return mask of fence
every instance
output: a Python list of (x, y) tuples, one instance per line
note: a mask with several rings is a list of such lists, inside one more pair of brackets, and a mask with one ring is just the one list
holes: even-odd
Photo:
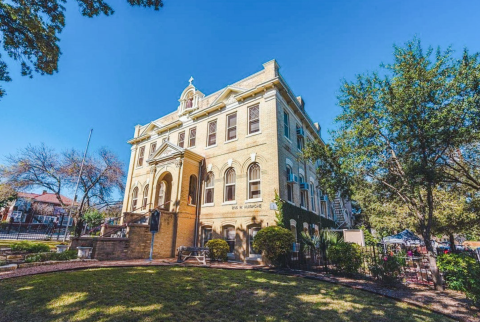
[[(393, 276), (395, 279), (402, 280), (407, 283), (411, 283), (427, 285), (433, 285), (433, 282), (430, 270), (428, 258), (422, 255), (416, 256), (402, 256), (402, 254), (397, 254), (395, 258), (398, 271), (387, 272), (389, 268), (384, 261), (393, 259), (388, 255), (384, 248), (379, 246), (366, 246), (361, 248), (361, 257), (362, 263), (358, 273), (366, 277), (386, 281)], [(282, 259), (286, 267), (293, 269), (324, 272), (331, 272), (337, 270), (337, 265), (328, 259), (328, 252), (324, 249), (316, 248), (302, 244), (296, 243), (290, 255)]]
[[(57, 228), (54, 224), (34, 223), (2, 223), (0, 226), (0, 239), (33, 240), (63, 240), (65, 233), (65, 229), (68, 229), (64, 226), (57, 226)], [(71, 234), (67, 233), (67, 238), (68, 240)], [(68, 227), (69, 231), (73, 229), (72, 227)]]

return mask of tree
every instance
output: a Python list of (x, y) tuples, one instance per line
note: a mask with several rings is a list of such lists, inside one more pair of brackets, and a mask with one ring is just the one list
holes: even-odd
[[(354, 82), (344, 81), (339, 99), (343, 112), (336, 120), (340, 126), (333, 134), (333, 143), (321, 153), (322, 145), (313, 142), (306, 146), (305, 157), (314, 160), (320, 159), (322, 163), (319, 172), (333, 172), (332, 180), (346, 191), (350, 193), (354, 182), (367, 182), (372, 184), (376, 192), (382, 199), (405, 207), (405, 214), (413, 220), (418, 232), (423, 236), (428, 252), (436, 286), (441, 287), (440, 276), (437, 271), (431, 240), (435, 209), (435, 190), (440, 185), (455, 178), (460, 180), (465, 173), (448, 167), (447, 162), (456, 163), (458, 151), (463, 151), (465, 147), (479, 141), (480, 105), (480, 76), (479, 53), (471, 54), (465, 49), (460, 59), (454, 59), (450, 48), (443, 52), (439, 49), (434, 53), (432, 47), (424, 52), (419, 41), (415, 39), (402, 47), (394, 46), (394, 64), (383, 65), (383, 74), (376, 73), (358, 76)], [(332, 158), (336, 166), (330, 169), (322, 164), (332, 164)]]
[[(61, 196), (63, 190), (73, 188), (77, 182), (83, 155), (74, 149), (58, 155), (54, 149), (48, 148), (43, 144), (37, 148), (31, 145), (15, 154), (7, 157), (7, 165), (0, 170), (0, 176), (16, 188), (20, 189), (43, 188), (55, 194), (62, 207), (68, 208)], [(83, 193), (78, 201), (74, 196), (75, 204), (73, 208), (73, 214), (76, 224), (76, 236), (80, 235), (83, 225), (82, 217), (85, 211), (93, 207), (106, 207), (113, 206), (117, 201), (112, 200), (116, 192), (123, 193), (124, 187), (123, 183), (125, 174), (123, 165), (116, 155), (102, 147), (96, 156), (87, 156), (79, 184), (79, 190)]]
[[(13, 59), (21, 62), (21, 75), (33, 77), (33, 72), (50, 75), (58, 71), (58, 62), (61, 52), (59, 45), (59, 35), (65, 26), (65, 9), (64, 4), (67, 0), (51, 0), (47, 1), (31, 0), (0, 0), (0, 30), (4, 52)], [(103, 0), (77, 0), (82, 16), (93, 17), (102, 14), (108, 16), (113, 14), (114, 10)], [(163, 5), (163, 0), (127, 0), (130, 5), (152, 8), (159, 10)], [(11, 82), (7, 64), (0, 55), (0, 81)], [(5, 94), (4, 89), (0, 87), (0, 98)]]
[(5, 207), (8, 203), (16, 199), (17, 195), (17, 193), (15, 189), (14, 189), (12, 185), (4, 183), (0, 183), (0, 208), (1, 208)]
[(4, 178), (7, 183), (18, 190), (37, 188), (42, 188), (54, 194), (59, 202), (63, 207), (67, 207), (61, 197), (61, 192), (68, 184), (69, 179), (64, 170), (61, 158), (53, 149), (49, 148), (43, 144), (36, 146), (29, 145), (25, 148), (20, 150), (15, 154), (7, 155), (7, 166), (0, 168), (0, 177)]
[[(116, 201), (112, 200), (112, 196), (115, 191), (124, 192), (124, 181), (125, 173), (123, 169), (123, 165), (116, 155), (104, 148), (101, 148), (97, 157), (88, 156), (85, 160), (82, 175), (79, 182), (79, 189), (82, 193), (82, 197), (79, 201), (77, 209), (75, 213), (76, 228), (76, 234), (78, 237), (83, 226), (82, 216), (85, 210), (93, 206), (97, 207), (101, 206), (105, 207), (115, 203)], [(72, 179), (76, 177), (80, 171), (83, 155), (78, 151), (72, 150), (64, 153), (64, 170), (68, 175)]]

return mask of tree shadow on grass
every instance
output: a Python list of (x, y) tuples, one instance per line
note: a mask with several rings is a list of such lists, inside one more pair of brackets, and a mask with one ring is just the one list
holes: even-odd
[(393, 300), (337, 285), (305, 279), (259, 272), (182, 267), (140, 267), (136, 268), (107, 268), (41, 275), (0, 281), (0, 321), (396, 321), (451, 321), (443, 316)]

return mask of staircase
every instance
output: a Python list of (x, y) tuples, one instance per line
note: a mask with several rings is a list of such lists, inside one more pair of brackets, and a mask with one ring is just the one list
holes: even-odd
[(347, 225), (347, 221), (348, 213), (345, 207), (344, 206), (342, 198), (338, 195), (337, 195), (334, 200), (333, 202), (334, 220), (337, 226), (337, 229), (342, 228), (342, 227)]

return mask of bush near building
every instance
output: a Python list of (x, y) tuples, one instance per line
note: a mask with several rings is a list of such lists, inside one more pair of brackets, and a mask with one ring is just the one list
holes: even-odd
[(213, 260), (218, 260), (227, 261), (227, 255), (229, 250), (229, 246), (227, 242), (225, 240), (221, 239), (213, 239), (208, 241), (208, 242), (204, 245), (209, 248), (209, 257)]
[(68, 250), (61, 253), (56, 253), (52, 252), (46, 253), (40, 253), (27, 256), (25, 260), (26, 263), (38, 262), (53, 261), (64, 261), (74, 259), (78, 258), (77, 257), (77, 251), (75, 250)]
[(274, 265), (278, 265), (282, 262), (281, 257), (289, 253), (292, 249), (292, 245), (295, 241), (294, 237), (291, 231), (287, 229), (277, 226), (272, 226), (261, 229), (254, 238), (253, 244), (253, 248), (260, 252)]
[(334, 245), (333, 245), (328, 248), (328, 256), (329, 260), (335, 264), (338, 271), (343, 273), (350, 274), (354, 274), (358, 272), (362, 264), (362, 257), (361, 248), (358, 244), (344, 242), (340, 242)]

